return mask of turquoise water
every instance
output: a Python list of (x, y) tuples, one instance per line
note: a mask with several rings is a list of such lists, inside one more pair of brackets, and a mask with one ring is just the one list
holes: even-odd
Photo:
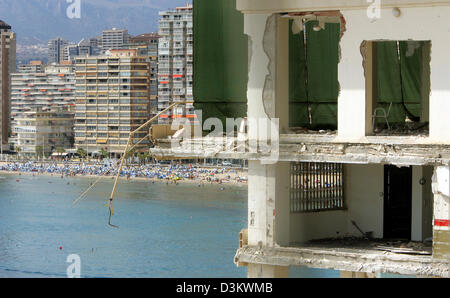
[(195, 184), (170, 185), (140, 181), (120, 181), (112, 224), (121, 226), (118, 230), (107, 226), (108, 210), (104, 205), (114, 182), (109, 178), (96, 186), (88, 197), (73, 207), (72, 203), (94, 180), (83, 178), (36, 177), (21, 175), (0, 175), (0, 261), (0, 277), (65, 277), (68, 264), (65, 260), (69, 254), (78, 254), (81, 259), (81, 277), (246, 277), (246, 268), (237, 268), (232, 261), (237, 248), (239, 231), (247, 225), (247, 188), (243, 186), (226, 186), (222, 191), (218, 185), (206, 185), (200, 188)]
[[(115, 214), (112, 219), (112, 224), (119, 225), (120, 229), (108, 227), (108, 210), (105, 205), (112, 189), (113, 180), (109, 178), (100, 183), (82, 200), (74, 207), (71, 203), (96, 179), (37, 176), (0, 174), (0, 277), (66, 277), (66, 270), (69, 265), (66, 261), (68, 254), (78, 254), (81, 259), (81, 277), (176, 277), (180, 278), (203, 277), (244, 278), (247, 273), (245, 267), (237, 268), (232, 261), (238, 245), (238, 232), (247, 226), (247, 186), (207, 185), (199, 187), (195, 184), (170, 185), (140, 181), (120, 181), (115, 202)], [(289, 277), (339, 277), (339, 271), (291, 267)]]

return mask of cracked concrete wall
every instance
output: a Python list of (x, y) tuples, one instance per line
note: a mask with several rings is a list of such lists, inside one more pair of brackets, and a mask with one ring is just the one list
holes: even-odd
[(276, 66), (276, 62), (277, 24), (277, 15), (273, 14), (267, 20), (264, 34), (263, 39), (263, 49), (268, 59), (268, 63), (267, 68), (268, 72), (266, 76), (263, 91), (263, 96), (262, 98), (264, 109), (268, 118), (275, 118), (275, 100), (276, 96), (275, 92)]
[[(278, 14), (262, 15), (244, 15), (244, 31), (249, 37), (250, 55), (249, 78), (247, 95), (248, 101), (248, 120), (271, 119), (279, 119), (280, 127), (285, 127), (288, 123), (288, 43), (288, 20), (282, 20)], [(289, 244), (289, 162), (279, 162), (275, 164), (263, 164), (259, 161), (249, 161), (249, 199), (248, 212), (249, 220), (248, 233), (249, 243), (272, 246), (278, 243)], [(249, 121), (248, 134), (250, 140), (265, 141), (271, 133), (264, 134), (259, 131), (261, 125), (256, 121)]]
[[(289, 107), (289, 69), (288, 20), (280, 18), (278, 14), (266, 15), (244, 15), (244, 33), (248, 35), (249, 41), (249, 77), (247, 94), (248, 102), (248, 119), (254, 119), (266, 118), (269, 119), (279, 119), (281, 131), (288, 127)], [(259, 139), (257, 127), (253, 126), (249, 124), (249, 139)]]
[[(244, 15), (244, 33), (248, 35), (251, 48), (249, 49), (250, 57), (249, 77), (247, 94), (248, 102), (248, 118), (252, 118), (256, 119), (261, 118), (266, 118), (270, 117), (267, 113), (263, 101), (263, 97), (267, 100), (268, 95), (266, 91), (265, 98), (263, 95), (264, 88), (266, 84), (267, 78), (270, 75), (268, 67), (270, 60), (263, 45), (264, 38), (268, 19), (272, 16), (262, 14), (260, 15)], [(258, 139), (258, 128), (249, 124), (248, 131), (249, 139)]]
[(262, 165), (257, 161), (249, 161), (248, 180), (248, 241), (249, 245), (261, 245), (271, 247), (275, 245), (289, 245), (289, 221), (290, 211), (289, 204), (290, 162), (281, 162), (274, 165)]

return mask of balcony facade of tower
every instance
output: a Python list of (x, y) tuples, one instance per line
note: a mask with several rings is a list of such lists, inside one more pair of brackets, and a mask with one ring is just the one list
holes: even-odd
[(0, 20), (0, 94), (0, 144), (2, 153), (5, 146), (6, 150), (9, 150), (8, 141), (8, 137), (10, 126), (10, 108), (11, 74), (16, 71), (16, 37), (15, 33), (11, 31), (11, 26)]
[(187, 5), (184, 7), (178, 7), (173, 10), (159, 12), (159, 34), (160, 36), (158, 49), (158, 111), (162, 111), (174, 102), (187, 102), (160, 116), (158, 122), (161, 124), (170, 124), (174, 119), (185, 118), (195, 123), (196, 117), (194, 112), (193, 103), (193, 35), (192, 6)]
[(74, 109), (75, 97), (74, 99), (75, 89), (75, 76), (74, 67), (71, 63), (63, 62), (65, 64), (53, 64), (45, 66), (43, 71), (35, 72), (28, 72), (29, 68), (24, 66), (25, 71), (11, 74), (11, 122), (12, 130), (10, 139), (10, 143), (17, 144), (17, 132), (16, 128), (18, 125), (17, 119), (24, 119), (25, 113), (39, 109), (42, 113), (56, 108), (70, 111)]
[[(89, 153), (95, 152), (103, 149), (115, 154), (122, 154), (127, 144), (129, 133), (133, 131), (148, 120), (150, 116), (150, 102), (149, 98), (150, 88), (150, 68), (147, 56), (139, 56), (136, 49), (123, 49), (121, 50), (110, 50), (108, 55), (84, 57), (76, 57), (76, 87), (75, 144), (76, 148), (82, 148)], [(148, 140), (141, 142), (137, 149), (142, 150), (146, 149), (148, 145)], [(135, 135), (134, 142), (147, 135), (146, 133)]]

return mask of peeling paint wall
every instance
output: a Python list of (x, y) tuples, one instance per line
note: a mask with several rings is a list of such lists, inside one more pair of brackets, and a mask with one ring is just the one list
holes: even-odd
[(267, 117), (271, 118), (275, 117), (275, 94), (276, 66), (276, 50), (277, 36), (276, 32), (277, 26), (277, 15), (273, 14), (267, 20), (266, 26), (263, 39), (263, 49), (269, 61), (267, 66), (268, 74), (266, 75), (263, 92), (263, 104)]
[[(248, 100), (248, 118), (255, 118), (268, 117), (263, 102), (263, 91), (266, 84), (267, 77), (270, 76), (268, 67), (270, 63), (270, 60), (264, 48), (263, 42), (266, 30), (267, 23), (271, 15), (244, 15), (244, 33), (248, 35), (251, 47), (248, 52), (251, 56), (249, 60), (250, 64), (247, 96)], [(249, 126), (249, 139), (257, 139), (258, 132), (256, 127)], [(267, 99), (267, 93), (265, 97)]]

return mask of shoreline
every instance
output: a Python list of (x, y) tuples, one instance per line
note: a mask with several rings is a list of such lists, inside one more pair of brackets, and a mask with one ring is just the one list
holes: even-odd
[[(140, 181), (156, 183), (175, 184), (181, 183), (185, 184), (208, 185), (225, 185), (244, 186), (248, 185), (247, 181), (239, 181), (235, 179), (224, 179), (225, 174), (219, 174), (215, 176), (220, 176), (218, 181), (208, 181), (201, 177), (201, 179), (197, 178), (189, 179), (185, 178), (181, 178), (177, 180), (165, 178), (167, 179), (144, 177), (137, 177), (129, 176), (131, 177), (121, 176), (118, 181)], [(102, 176), (104, 175), (86, 174), (66, 175), (58, 173), (40, 172), (19, 171), (15, 171), (5, 170), (0, 169), (0, 174), (21, 176), (21, 175), (37, 177), (43, 177), (64, 178), (76, 178), (97, 179), (101, 177), (105, 180), (113, 180), (117, 177), (114, 175), (110, 175)]]

